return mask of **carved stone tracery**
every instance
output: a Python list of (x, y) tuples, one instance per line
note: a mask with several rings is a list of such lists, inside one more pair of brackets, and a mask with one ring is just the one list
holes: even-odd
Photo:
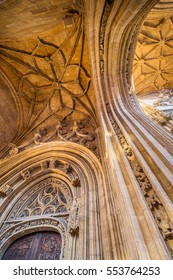
[(60, 180), (54, 178), (50, 178), (43, 181), (33, 187), (26, 192), (11, 211), (8, 219), (16, 219), (24, 217), (52, 214), (58, 214), (64, 213), (69, 214), (73, 198), (72, 199), (72, 194), (70, 188)]
[[(26, 197), (30, 197), (22, 207), (19, 212), (17, 216), (20, 217), (32, 216), (39, 215), (49, 214), (62, 213), (68, 213), (70, 209), (69, 209), (72, 198), (67, 196), (69, 195), (69, 191), (67, 191), (67, 187), (60, 182), (57, 181), (55, 185), (55, 183), (53, 179), (52, 178), (52, 183), (47, 183), (49, 184), (45, 187), (41, 188), (41, 186), (39, 186), (39, 192), (37, 193), (32, 193), (30, 190), (30, 194), (26, 193)], [(25, 195), (23, 198), (24, 202), (25, 200)]]
[[(7, 217), (5, 222), (2, 226), (0, 231), (1, 233), (1, 247), (5, 243), (7, 239), (18, 232), (25, 231), (28, 229), (32, 230), (32, 227), (41, 226), (48, 222), (49, 224), (49, 220), (46, 220), (46, 216), (49, 219), (53, 214), (54, 220), (50, 221), (50, 225), (56, 226), (58, 232), (59, 228), (61, 233), (63, 229), (63, 238), (65, 243), (67, 232), (67, 230), (62, 228), (61, 225), (57, 219), (61, 218), (61, 221), (69, 228), (68, 232), (73, 236), (78, 235), (79, 231), (79, 199), (75, 198), (73, 203), (73, 197), (72, 192), (70, 188), (66, 183), (59, 179), (53, 178), (49, 178), (43, 181), (29, 189), (24, 194), (18, 201), (12, 209)], [(60, 162), (62, 169), (72, 176), (73, 170), (71, 166), (66, 164), (64, 165)], [(23, 222), (27, 216), (28, 222)], [(64, 252), (65, 244), (64, 242), (62, 253)], [(49, 161), (45, 161), (43, 165), (44, 165)], [(5, 236), (3, 232), (7, 232)]]

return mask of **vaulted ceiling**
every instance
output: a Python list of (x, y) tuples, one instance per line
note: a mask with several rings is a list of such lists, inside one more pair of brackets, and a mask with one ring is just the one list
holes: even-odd
[(1, 110), (0, 127), (3, 127), (0, 137), (0, 144), (1, 150), (11, 142), (17, 146), (29, 139), (33, 139), (34, 133), (41, 132), (41, 137), (44, 133), (48, 134), (56, 130), (57, 126), (66, 126), (65, 121), (72, 124), (77, 121), (79, 123), (83, 122), (92, 124), (94, 128), (96, 125), (93, 91), (90, 74), (90, 65), (84, 29), (82, 9), (82, 1), (41, 0), (39, 1), (27, 0), (8, 0), (4, 1), (0, 1), (0, 23), (1, 27), (0, 36), (0, 68), (2, 81), (0, 91), (1, 101)]
[(138, 96), (144, 95), (148, 93), (156, 92), (164, 88), (173, 88), (173, 1), (167, 1), (161, 0), (150, 12), (145, 20), (141, 30), (137, 44), (136, 51), (134, 59), (133, 74), (136, 92)]

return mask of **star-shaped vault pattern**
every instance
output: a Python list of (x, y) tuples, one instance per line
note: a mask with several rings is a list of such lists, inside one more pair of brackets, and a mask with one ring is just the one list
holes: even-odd
[(149, 20), (145, 22), (143, 26), (137, 43), (136, 52), (134, 57), (133, 74), (135, 86), (136, 91), (137, 95), (142, 95), (148, 93), (159, 91), (164, 88), (173, 88), (173, 18), (171, 17), (162, 19), (153, 21), (154, 20)]
[(83, 22), (83, 15), (78, 13), (74, 9), (73, 18), (74, 23), (71, 28), (62, 29), (61, 34), (51, 33), (46, 36), (40, 36), (35, 40), (8, 42), (5, 44), (0, 42), (0, 65), (1, 69), (11, 81), (15, 89), (15, 96), (18, 106), (18, 113), (19, 123), (17, 135), (13, 142), (20, 142), (20, 139), (24, 139), (28, 134), (36, 129), (41, 125), (47, 124), (49, 126), (54, 122), (67, 120), (70, 122), (90, 119), (94, 122), (96, 122), (93, 93), (90, 74), (90, 67)]

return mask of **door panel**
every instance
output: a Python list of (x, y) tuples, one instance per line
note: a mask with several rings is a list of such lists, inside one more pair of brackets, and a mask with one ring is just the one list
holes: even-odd
[(9, 247), (5, 253), (2, 259), (5, 260), (55, 260), (59, 260), (60, 259), (61, 247), (61, 237), (59, 233), (51, 232), (39, 232), (37, 233), (33, 233), (20, 238), (13, 242)]

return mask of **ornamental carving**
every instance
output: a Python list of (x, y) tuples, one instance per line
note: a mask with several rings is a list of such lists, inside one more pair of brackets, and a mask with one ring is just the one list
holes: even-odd
[(71, 191), (67, 185), (66, 185), (61, 181), (57, 179), (48, 179), (28, 190), (22, 198), (21, 201), (13, 211), (11, 218), (15, 218), (32, 216), (45, 215), (51, 214), (64, 213), (68, 214), (69, 213), (72, 201), (72, 195)]
[[(135, 176), (141, 188), (147, 203), (152, 212), (157, 224), (160, 231), (164, 239), (167, 240), (168, 238), (173, 239), (173, 228), (172, 223), (165, 210), (163, 206), (152, 187), (152, 186), (148, 178), (139, 164), (134, 154), (132, 149), (123, 134), (120, 128), (114, 118), (112, 114), (109, 102), (105, 100), (106, 107), (109, 119), (116, 134), (120, 144), (129, 162)], [(107, 9), (105, 4), (103, 15), (102, 18), (100, 33), (100, 60), (101, 74), (104, 74), (104, 57), (103, 59), (104, 52), (104, 48), (105, 32), (107, 20), (112, 8), (113, 1), (107, 1), (108, 5)], [(172, 252), (172, 248), (168, 242), (167, 243), (169, 250)], [(147, 78), (147, 82), (151, 82)], [(139, 66), (142, 67), (142, 64)], [(144, 85), (144, 83), (141, 84)], [(127, 78), (128, 80), (128, 75)]]
[[(59, 231), (63, 237), (63, 247), (62, 251), (64, 252), (66, 241), (66, 237), (67, 231), (72, 237), (79, 234), (79, 219), (80, 199), (78, 198), (73, 199), (73, 195), (71, 190), (69, 184), (61, 179), (55, 178), (48, 178), (37, 184), (31, 187), (20, 197), (11, 210), (5, 220), (1, 228), (0, 233), (0, 238), (1, 240), (0, 245), (3, 247), (6, 241), (13, 236), (27, 231), (32, 232), (32, 229), (40, 228), (45, 225), (50, 227), (52, 226), (56, 228), (56, 231)], [(80, 187), (80, 182), (76, 173), (73, 168), (70, 164), (64, 163), (51, 159), (41, 163), (44, 168), (52, 165), (52, 163), (60, 168), (66, 175), (65, 179), (67, 182), (67, 175), (71, 177), (72, 183), (74, 180), (74, 187)], [(61, 221), (60, 223), (59, 218)]]
[(168, 215), (165, 209), (163, 204), (160, 201), (149, 180), (144, 171), (140, 165), (132, 149), (121, 131), (121, 130), (116, 121), (114, 119), (109, 105), (107, 102), (107, 110), (109, 117), (110, 120), (118, 138), (120, 144), (129, 162), (133, 172), (139, 185), (141, 189), (145, 199), (149, 207), (159, 229), (163, 237), (166, 242), (169, 249), (172, 253), (173, 248), (168, 241), (173, 239), (173, 224)]
[(100, 31), (100, 51), (99, 49), (100, 53), (100, 68), (101, 74), (104, 74), (104, 45), (106, 25), (108, 18), (113, 6), (114, 2), (114, 0), (109, 0), (105, 2), (105, 4), (102, 17)]
[(1, 187), (0, 188), (0, 196), (8, 196), (13, 190), (10, 185), (7, 184)]
[(70, 217), (69, 224), (68, 223), (69, 233), (73, 236), (78, 235), (79, 233), (79, 212), (81, 199), (79, 198), (75, 198), (73, 204)]
[(48, 160), (46, 160), (40, 163), (40, 166), (42, 170), (51, 169), (56, 169), (60, 171), (61, 171), (66, 174), (70, 181), (73, 187), (80, 187), (81, 185), (79, 177), (77, 173), (71, 165), (67, 163), (62, 162), (58, 160), (52, 159)]
[(52, 214), (64, 212), (67, 212), (67, 200), (63, 191), (63, 186), (60, 182), (58, 186), (59, 187), (52, 186), (48, 186), (40, 191), (35, 196), (31, 198), (19, 213), (19, 217), (31, 216), (48, 214)]
[(29, 179), (31, 176), (29, 170), (24, 170), (26, 171), (22, 171), (21, 174), (21, 175), (25, 181)]
[(148, 205), (152, 212), (158, 226), (165, 240), (169, 238), (173, 239), (173, 224), (164, 208), (163, 204), (162, 204), (148, 179), (143, 170), (137, 163), (134, 168), (134, 173), (138, 181), (145, 198)]
[(62, 122), (58, 121), (56, 127), (50, 131), (48, 131), (45, 126), (45, 128), (39, 128), (36, 133), (34, 133), (33, 139), (20, 146), (16, 146), (15, 144), (10, 143), (9, 148), (10, 146), (9, 156), (14, 155), (30, 147), (44, 143), (52, 141), (62, 141), (69, 142), (67, 141), (78, 143), (84, 146), (90, 150), (99, 158), (99, 154), (97, 140), (97, 136), (96, 129), (92, 122), (89, 119), (81, 121), (77, 122), (76, 121), (72, 123), (71, 122), (63, 121)]

